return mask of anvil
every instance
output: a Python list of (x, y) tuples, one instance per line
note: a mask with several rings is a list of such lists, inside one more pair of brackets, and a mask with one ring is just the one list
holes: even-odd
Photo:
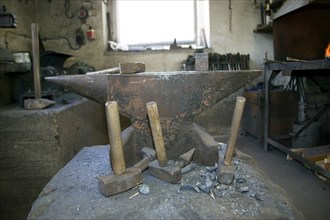
[(108, 101), (118, 101), (120, 114), (129, 118), (132, 125), (122, 132), (124, 148), (125, 160), (128, 166), (132, 165), (141, 159), (141, 149), (144, 147), (154, 148), (151, 131), (147, 114), (146, 103), (153, 101), (157, 103), (166, 150), (169, 159), (175, 158), (191, 149), (196, 148), (195, 152), (194, 161), (204, 165), (214, 165), (218, 159), (218, 144), (208, 132), (193, 122), (193, 117), (212, 106), (222, 99), (226, 97), (261, 75), (261, 70), (246, 70), (242, 71), (208, 71), (202, 72), (191, 71), (169, 72), (147, 72), (135, 74), (108, 74), (86, 75), (66, 75), (51, 77), (47, 77), (46, 80), (54, 83), (68, 90), (95, 101), (104, 104)]

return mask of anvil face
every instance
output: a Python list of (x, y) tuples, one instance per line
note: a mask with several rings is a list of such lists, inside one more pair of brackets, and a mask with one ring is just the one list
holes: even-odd
[[(234, 92), (249, 82), (261, 75), (261, 71), (215, 71), (197, 72), (193, 71), (175, 72), (150, 72), (134, 74), (117, 74), (73, 75), (49, 77), (45, 80), (53, 82), (67, 89), (77, 93), (85, 97), (104, 104), (107, 101), (117, 101), (119, 106), (119, 110), (122, 115), (126, 116), (131, 120), (133, 129), (124, 147), (126, 160), (131, 164), (130, 160), (138, 160), (140, 151), (144, 147), (149, 147), (153, 148), (152, 136), (147, 115), (146, 103), (154, 100), (157, 104), (167, 153), (169, 158), (177, 156), (199, 145), (205, 145), (196, 148), (197, 162), (208, 165), (214, 165), (217, 155), (217, 144), (207, 133), (203, 133), (200, 128), (192, 123), (192, 118), (203, 111)], [(209, 154), (216, 154), (211, 159)], [(196, 138), (202, 141), (195, 141)], [(212, 149), (209, 153), (210, 146)], [(205, 159), (197, 159), (200, 157)]]

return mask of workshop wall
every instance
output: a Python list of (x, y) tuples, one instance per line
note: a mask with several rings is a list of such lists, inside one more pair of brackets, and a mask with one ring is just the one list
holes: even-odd
[[(0, 29), (1, 38), (0, 47), (6, 47), (12, 52), (30, 49), (31, 41), (26, 36), (31, 36), (31, 22), (39, 23), (39, 30), (45, 49), (47, 50), (70, 54), (99, 70), (118, 66), (118, 63), (138, 61), (145, 62), (147, 71), (152, 72), (181, 70), (183, 61), (187, 59), (188, 55), (194, 55), (194, 50), (189, 49), (165, 51), (128, 52), (112, 51), (107, 51), (106, 15), (107, 7), (102, 0), (70, 0), (67, 6), (64, 0), (53, 0), (49, 1), (41, 0), (3, 0), (3, 2), (11, 12), (17, 14), (17, 29)], [(206, 51), (223, 54), (232, 53), (250, 54), (250, 69), (261, 69), (264, 57), (264, 51), (268, 51), (268, 58), (273, 59), (272, 35), (255, 33), (253, 31), (260, 22), (260, 9), (252, 6), (252, 1), (244, 0), (231, 0), (231, 17), (230, 19), (229, 1), (220, 1), (210, 0), (210, 32), (211, 48)], [(220, 133), (229, 127), (236, 96), (242, 94), (243, 88), (225, 99), (196, 118), (200, 125), (207, 128), (211, 134)], [(85, 39), (85, 44), (80, 47), (76, 44), (76, 31), (80, 28), (85, 32), (90, 26), (95, 30), (96, 38), (91, 41)], [(79, 19), (76, 12), (83, 6), (87, 6), (92, 15), (85, 19)], [(5, 39), (5, 34), (11, 38)], [(221, 111), (222, 117), (218, 116)]]
[(11, 53), (16, 52), (31, 51), (31, 23), (36, 22), (36, 14), (34, 0), (25, 1), (13, 0), (1, 0), (0, 4), (6, 6), (8, 12), (15, 14), (17, 19), (17, 28), (0, 28), (0, 48), (7, 48)]
[(268, 58), (272, 60), (273, 54), (273, 43), (272, 45), (273, 38), (271, 34), (262, 34), (254, 33), (253, 31), (261, 21), (260, 9), (253, 6), (252, 1), (246, 0), (231, 0), (232, 15), (230, 20), (229, 0), (220, 1), (214, 0), (210, 0), (210, 14), (211, 46), (214, 52), (221, 53), (233, 53), (250, 54), (250, 69), (260, 69), (264, 58), (264, 51), (268, 51)]
[[(142, 61), (146, 63), (147, 67), (147, 71), (172, 71), (181, 69), (181, 64), (188, 56), (193, 54), (195, 50), (163, 51), (129, 52), (108, 52), (107, 47), (106, 18), (105, 13), (107, 7), (102, 0), (79, 0), (69, 1), (69, 5), (65, 5), (65, 0), (48, 1), (40, 0), (3, 0), (1, 4), (6, 5), (8, 10), (17, 15), (17, 29), (0, 29), (1, 38), (0, 47), (6, 47), (5, 42), (8, 42), (7, 47), (12, 52), (30, 49), (31, 42), (25, 36), (31, 36), (31, 23), (35, 22), (39, 24), (39, 30), (46, 50), (50, 50), (74, 55), (98, 69), (102, 69), (117, 66), (119, 62), (136, 61)], [(259, 9), (253, 7), (251, 1), (236, 0), (232, 0), (231, 10), (232, 15), (230, 20), (229, 1), (216, 1), (210, 0), (211, 51), (219, 53), (235, 53), (250, 54), (250, 69), (259, 69), (263, 61), (264, 51), (267, 50), (271, 60), (273, 55), (272, 42), (272, 35), (266, 34), (258, 34), (253, 32), (258, 23), (260, 23), (260, 13)], [(76, 44), (76, 31), (80, 28), (86, 32), (90, 25), (95, 31), (96, 35), (96, 39), (91, 41), (85, 39), (85, 44), (80, 47)], [(86, 3), (90, 10), (91, 15), (84, 20), (79, 19), (76, 12)], [(4, 38), (7, 32), (7, 40)]]

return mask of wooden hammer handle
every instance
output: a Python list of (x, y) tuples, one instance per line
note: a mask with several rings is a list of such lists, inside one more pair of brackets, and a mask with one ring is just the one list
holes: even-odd
[(146, 156), (147, 157), (145, 157), (135, 164), (134, 165), (133, 167), (140, 169), (142, 173), (145, 169), (147, 169), (148, 168), (148, 164), (152, 161), (151, 158), (150, 158)]
[(126, 172), (126, 168), (123, 149), (122, 143), (121, 132), (120, 121), (119, 116), (118, 103), (115, 101), (110, 101), (105, 104), (106, 108), (106, 113), (108, 130), (110, 143), (110, 155), (112, 166), (113, 171), (115, 175), (119, 175), (124, 173)]
[(151, 128), (152, 133), (155, 146), (156, 154), (158, 161), (160, 166), (166, 166), (167, 162), (167, 157), (163, 138), (161, 128), (159, 116), (156, 102), (153, 102), (153, 101), (146, 104), (147, 109)]
[(238, 98), (237, 96), (234, 112), (231, 127), (229, 140), (228, 141), (226, 151), (225, 153), (224, 164), (228, 166), (231, 165), (232, 159), (233, 154), (239, 129), (242, 116), (244, 109), (246, 98), (242, 97), (239, 96)]
[(35, 99), (41, 99), (41, 91), (40, 72), (40, 61), (39, 42), (39, 31), (38, 24), (34, 23), (32, 23), (31, 26), (32, 45), (33, 63), (33, 69), (34, 87)]

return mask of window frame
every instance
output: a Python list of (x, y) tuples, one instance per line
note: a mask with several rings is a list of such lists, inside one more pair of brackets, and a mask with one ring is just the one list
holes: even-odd
[[(206, 48), (210, 48), (210, 31), (209, 0), (194, 0), (194, 33), (194, 42), (186, 42), (182, 41), (178, 42), (179, 48), (190, 48), (195, 49)], [(109, 50), (113, 50), (113, 47), (109, 46), (114, 44), (118, 46), (119, 50), (129, 51), (142, 50), (169, 50), (171, 46), (167, 43), (161, 42), (148, 44), (148, 43), (136, 45), (131, 45), (132, 48), (120, 47), (124, 45), (117, 45), (117, 40), (118, 36), (117, 27), (118, 29), (117, 23), (116, 0), (113, 0), (108, 2), (107, 12), (109, 17), (108, 20), (108, 35), (107, 40), (109, 45), (108, 46)]]

